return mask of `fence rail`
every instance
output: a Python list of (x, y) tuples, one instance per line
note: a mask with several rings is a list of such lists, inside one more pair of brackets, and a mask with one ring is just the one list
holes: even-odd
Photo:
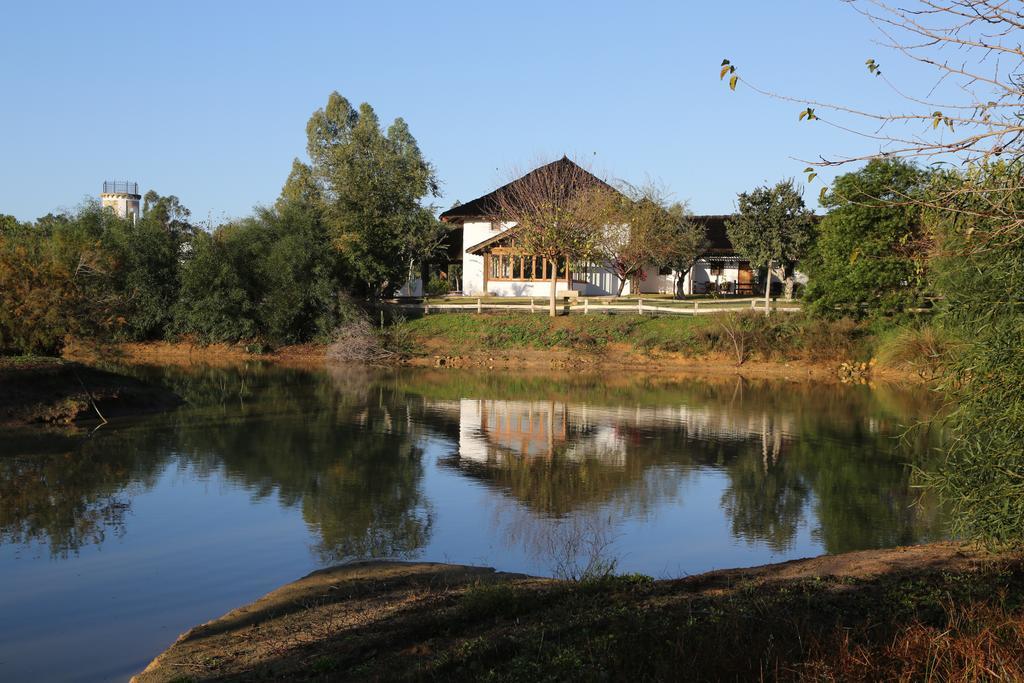
[[(655, 299), (646, 301), (641, 298), (631, 301), (608, 303), (591, 302), (589, 298), (577, 299), (559, 298), (556, 309), (566, 314), (617, 313), (651, 314), (700, 315), (748, 310), (747, 300), (674, 302), (675, 305), (668, 305), (666, 300)], [(549, 306), (548, 299), (531, 299), (527, 302), (503, 303), (487, 302), (480, 298), (462, 303), (433, 303), (428, 300), (416, 303), (393, 302), (385, 304), (388, 308), (421, 312), (425, 315), (433, 313), (465, 311), (478, 313), (497, 310), (509, 310), (527, 313), (547, 313)], [(800, 312), (802, 307), (791, 302), (770, 302), (770, 310), (774, 312)], [(749, 310), (766, 311), (764, 299), (749, 299)]]

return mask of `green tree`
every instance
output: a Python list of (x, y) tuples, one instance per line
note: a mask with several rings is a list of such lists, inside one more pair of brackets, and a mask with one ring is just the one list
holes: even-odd
[(182, 266), (180, 295), (174, 311), (174, 331), (179, 334), (194, 336), (203, 341), (235, 341), (255, 338), (258, 328), (255, 317), (255, 307), (245, 283), (247, 256), (244, 249), (244, 235), (240, 236), (233, 226), (219, 228), (213, 235), (201, 231), (189, 242), (189, 253)]
[(437, 231), (432, 213), (420, 204), (424, 198), (439, 196), (439, 187), (434, 168), (424, 158), (406, 123), (400, 117), (384, 132), (372, 107), (364, 102), (357, 111), (342, 95), (335, 92), (330, 95), (326, 107), (315, 112), (307, 124), (309, 168), (297, 161), (282, 194), (282, 200), (323, 201), (323, 213), (335, 246), (343, 256), (349, 278), (354, 286), (372, 295), (386, 294), (400, 287), (408, 276), (408, 263), (425, 255), (416, 252), (423, 244), (422, 234)]
[(680, 296), (684, 279), (699, 259), (707, 252), (711, 245), (707, 232), (707, 225), (690, 217), (684, 205), (676, 203), (668, 207), (668, 211), (672, 218), (672, 228), (669, 234), (664, 256), (659, 265), (671, 268), (676, 274), (676, 280), (673, 287), (674, 296)]
[(190, 213), (174, 195), (163, 197), (151, 190), (144, 197), (145, 212), (139, 220), (114, 222), (103, 236), (103, 247), (119, 264), (115, 285), (123, 295), (125, 303), (125, 322), (119, 333), (122, 337), (137, 340), (160, 338), (165, 334), (172, 318), (172, 309), (178, 297), (180, 282), (180, 263), (183, 246), (197, 229), (190, 223)]
[(792, 297), (793, 280), (792, 269), (812, 245), (815, 234), (815, 220), (813, 212), (806, 208), (800, 192), (793, 179), (778, 182), (774, 187), (763, 186), (738, 195), (738, 212), (726, 222), (727, 234), (737, 253), (748, 260), (753, 266), (766, 269), (765, 298), (767, 315), (769, 311), (768, 303), (772, 275), (777, 273), (786, 280), (786, 298)]
[(822, 199), (822, 205), (831, 210), (819, 223), (817, 241), (800, 266), (809, 278), (805, 299), (811, 313), (827, 317), (874, 315), (892, 315), (919, 304), (926, 287), (925, 265), (928, 255), (921, 219), (921, 206), (913, 199), (920, 198), (929, 174), (910, 163), (900, 160), (872, 160), (862, 169), (838, 177)]

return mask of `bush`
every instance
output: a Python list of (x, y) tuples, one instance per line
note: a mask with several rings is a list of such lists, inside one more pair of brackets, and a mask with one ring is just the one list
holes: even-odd
[(948, 333), (933, 325), (926, 325), (919, 327), (900, 327), (882, 338), (879, 343), (877, 353), (879, 360), (890, 367), (912, 370), (924, 378), (929, 379), (939, 376), (949, 364), (957, 345), (953, 337)]
[(444, 296), (451, 292), (449, 279), (444, 279), (436, 275), (430, 276), (430, 278), (425, 287), (425, 294), (428, 296)]
[(124, 322), (124, 300), (115, 286), (119, 263), (101, 247), (101, 239), (110, 224), (119, 221), (111, 212), (102, 212), (96, 204), (87, 204), (77, 214), (43, 218), (35, 225), (5, 229), (0, 236), (0, 347), (22, 353), (59, 354), (68, 336), (104, 338), (116, 331)]

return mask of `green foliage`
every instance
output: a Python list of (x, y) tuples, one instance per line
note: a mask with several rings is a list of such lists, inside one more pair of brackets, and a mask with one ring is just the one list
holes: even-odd
[(1018, 217), (1024, 215), (1024, 196), (1021, 179), (1024, 169), (1018, 165), (995, 164), (958, 173), (945, 173), (936, 178), (931, 191), (937, 199), (925, 216), (936, 242), (932, 264), (934, 286), (942, 302), (937, 322), (960, 342), (946, 372), (944, 384), (954, 409), (949, 421), (957, 434), (939, 474), (928, 479), (955, 508), (954, 532), (994, 544), (1024, 546), (1024, 394), (1020, 391), (1024, 383), (1024, 229)]
[(674, 218), (672, 228), (668, 236), (664, 252), (659, 264), (673, 269), (678, 275), (678, 279), (674, 286), (673, 291), (676, 296), (680, 295), (680, 285), (682, 280), (694, 265), (708, 250), (711, 244), (708, 238), (706, 224), (688, 218), (684, 205), (675, 204), (667, 208), (669, 212)]
[(145, 214), (137, 221), (118, 221), (113, 223), (103, 236), (103, 249), (113, 257), (118, 265), (114, 286), (123, 294), (125, 302), (124, 323), (117, 332), (120, 337), (135, 340), (144, 340), (164, 337), (172, 318), (171, 313), (178, 296), (179, 285), (180, 256), (184, 243), (196, 231), (189, 221), (190, 213), (174, 196), (162, 197), (151, 190), (144, 198)]
[(892, 316), (920, 304), (927, 287), (925, 278), (926, 242), (921, 221), (919, 200), (929, 175), (910, 163), (899, 160), (874, 160), (858, 171), (839, 176), (825, 195), (822, 204), (830, 210), (818, 225), (818, 237), (809, 255), (801, 261), (801, 268), (810, 278), (804, 297), (812, 314), (830, 317)]
[(281, 202), (297, 202), (318, 205), (329, 228), (334, 245), (344, 259), (350, 286), (373, 295), (389, 293), (408, 279), (413, 263), (430, 256), (441, 246), (445, 232), (431, 212), (420, 204), (423, 198), (440, 194), (434, 169), (423, 157), (406, 123), (400, 117), (384, 132), (372, 107), (364, 102), (357, 110), (336, 91), (329, 97), (327, 105), (313, 114), (307, 125), (309, 167), (296, 161), (282, 193)]
[(175, 310), (176, 331), (181, 334), (194, 335), (203, 340), (231, 342), (259, 337), (273, 344), (297, 343), (314, 339), (326, 340), (345, 314), (340, 282), (341, 268), (339, 255), (331, 248), (329, 232), (313, 212), (296, 204), (284, 204), (280, 210), (259, 210), (253, 217), (221, 227), (212, 236), (201, 232), (191, 243), (191, 251), (182, 269), (181, 295)]
[(790, 270), (809, 250), (815, 238), (815, 221), (813, 213), (805, 207), (801, 194), (793, 180), (789, 179), (778, 183), (772, 187), (759, 187), (750, 192), (738, 194), (738, 212), (727, 220), (726, 227), (729, 239), (738, 254), (749, 261), (754, 267), (772, 270), (779, 268)]

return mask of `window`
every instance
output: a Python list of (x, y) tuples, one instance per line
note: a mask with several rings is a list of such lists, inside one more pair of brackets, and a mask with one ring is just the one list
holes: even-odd
[(721, 262), (712, 262), (709, 267), (709, 274), (712, 276), (720, 276), (724, 274), (724, 264)]
[[(511, 253), (493, 253), (485, 254), (485, 269), (489, 280), (523, 280), (527, 281), (536, 280), (550, 280), (553, 268), (553, 264), (543, 257)], [(565, 259), (560, 259), (557, 268), (557, 278), (566, 278), (567, 272), (567, 264)]]

